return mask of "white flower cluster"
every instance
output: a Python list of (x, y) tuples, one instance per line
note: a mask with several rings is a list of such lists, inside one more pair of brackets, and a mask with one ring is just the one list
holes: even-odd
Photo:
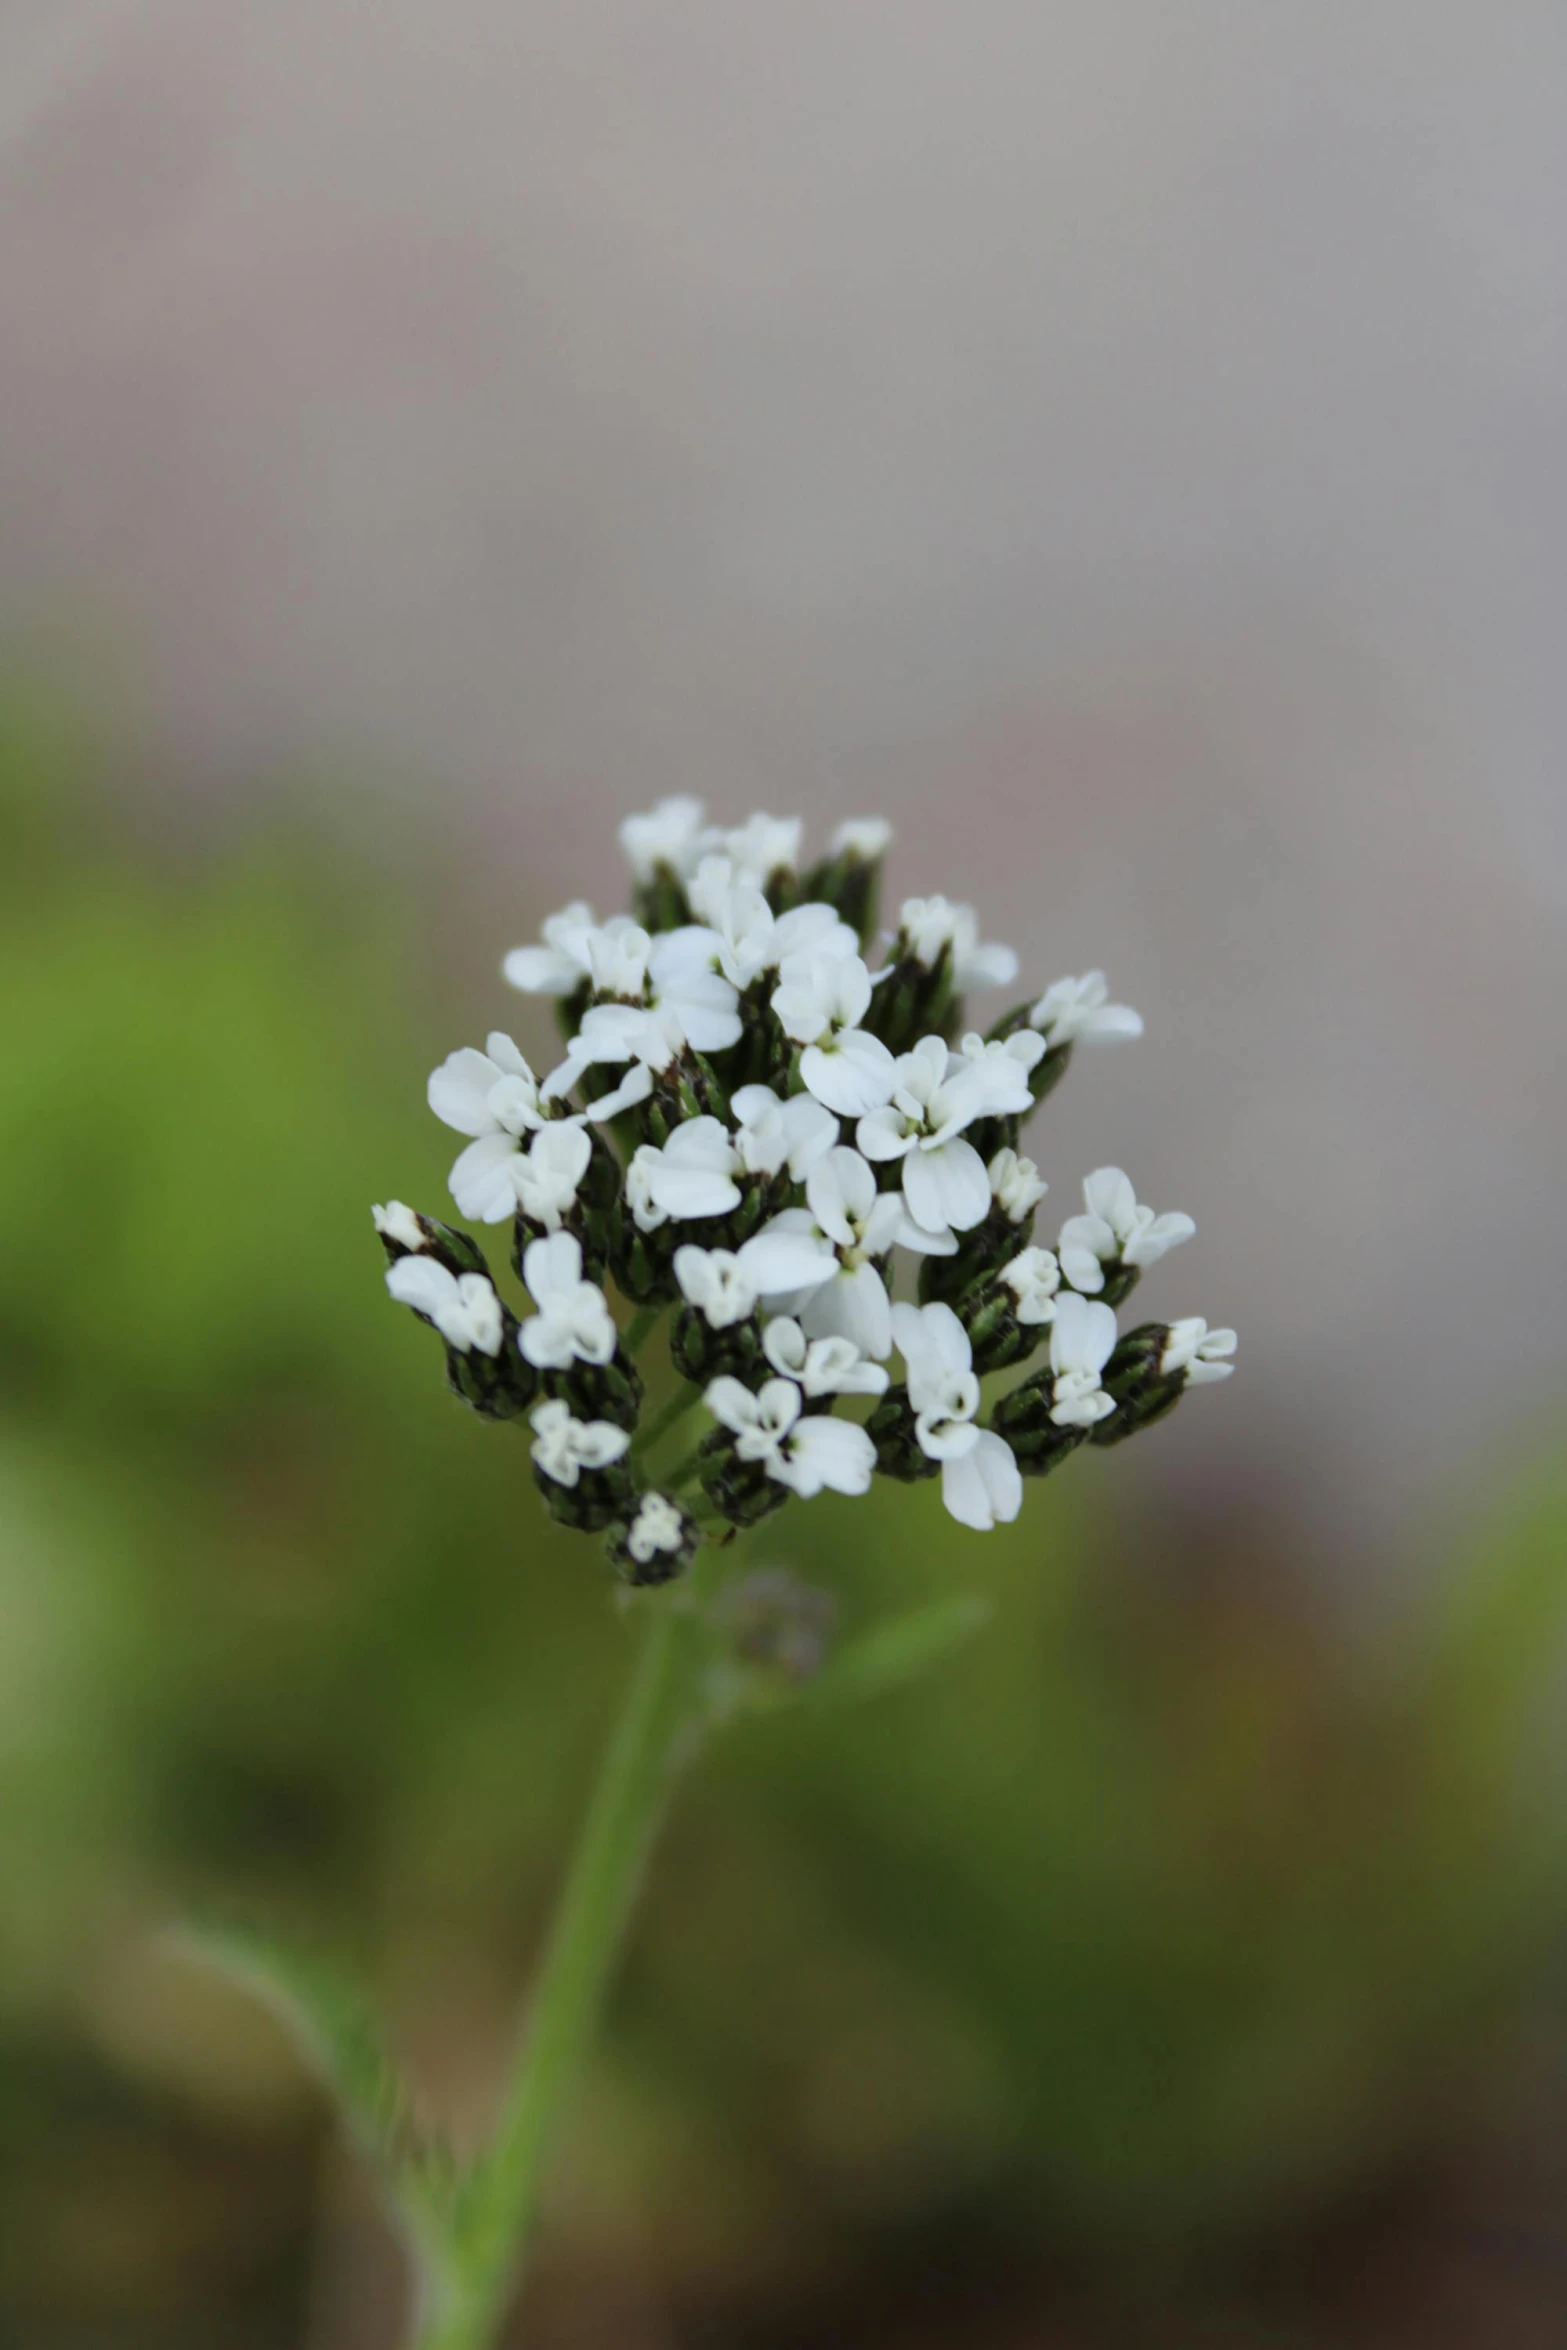
[[(1115, 1310), (1147, 1268), (1194, 1231), (1189, 1217), (1146, 1209), (1119, 1168), (1098, 1169), (1051, 1249), (1031, 1237), (1045, 1183), (1018, 1145), (1022, 1125), (1081, 1045), (1138, 1035), (1143, 1024), (1096, 972), (1061, 979), (983, 1028), (968, 1025), (967, 997), (1016, 979), (1018, 956), (982, 938), (974, 909), (937, 895), (905, 900), (895, 929), (877, 931), (877, 900), (889, 829), (875, 819), (840, 824), (818, 861), (803, 864), (801, 823), (760, 814), (733, 828), (710, 825), (700, 801), (677, 797), (621, 826), (634, 903), (603, 920), (577, 901), (504, 958), (503, 975), (521, 994), (553, 998), (567, 1043), (557, 1064), (538, 1073), (506, 1032), (454, 1052), (429, 1079), (429, 1107), (466, 1141), (449, 1178), (460, 1213), (510, 1227), (529, 1310), (512, 1315), (471, 1238), (398, 1205), (376, 1210), (392, 1294), (438, 1330), (455, 1390), (489, 1417), (528, 1416), (537, 1480), (556, 1516), (609, 1537), (632, 1580), (664, 1580), (703, 1534), (747, 1524), (793, 1495), (864, 1494), (876, 1474), (939, 1478), (952, 1517), (977, 1529), (1017, 1517), (1023, 1485), (1083, 1440), (1111, 1441), (1167, 1411), (1187, 1386), (1226, 1376), (1235, 1338), (1195, 1320), (1119, 1334)], [(667, 1308), (671, 1361), (710, 1415), (704, 1441), (663, 1490), (643, 1478), (642, 1375), (633, 1356)], [(983, 1410), (982, 1381), (1045, 1346), (1045, 1362)], [(611, 1307), (609, 1284), (637, 1311), (634, 1348)]]

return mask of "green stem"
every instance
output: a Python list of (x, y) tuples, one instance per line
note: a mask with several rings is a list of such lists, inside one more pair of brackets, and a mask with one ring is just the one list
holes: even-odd
[(631, 1457), (639, 1458), (653, 1449), (662, 1438), (682, 1420), (701, 1398), (703, 1390), (688, 1382), (677, 1390), (639, 1431), (630, 1448)]
[(705, 1560), (701, 1554), (684, 1584), (650, 1604), (645, 1643), (601, 1771), (548, 1943), (532, 2006), (529, 2027), (493, 2141), (465, 2188), (443, 2267), (417, 2337), (417, 2350), (490, 2350), (516, 2287), (561, 2106), (592, 2043), (607, 1982), (624, 1933), (684, 1737), (697, 1717), (701, 1608), (694, 1605)]
[(624, 1353), (635, 1362), (661, 1318), (663, 1308), (656, 1304), (640, 1308), (633, 1316), (622, 1336), (621, 1343)]

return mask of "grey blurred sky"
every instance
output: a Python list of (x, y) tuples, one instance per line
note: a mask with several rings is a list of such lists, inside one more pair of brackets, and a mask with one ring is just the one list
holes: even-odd
[(449, 0), (6, 0), (0, 40), (0, 618), (77, 622), (126, 651), (171, 749), (222, 783), (303, 751), (341, 756), (360, 792), (437, 799), (509, 858), (482, 885), (497, 950), (563, 894), (610, 894), (609, 820), (662, 791), (694, 785), (727, 804), (887, 810), (901, 823), (894, 885), (971, 894), (1045, 978), (1099, 960), (1150, 1020), (1145, 1044), (1085, 1064), (1039, 1138), (1061, 1213), (1088, 1164), (1120, 1157), (1156, 1205), (1191, 1208), (1200, 1238), (1157, 1274), (1152, 1303), (1242, 1323), (1246, 1371), (1164, 1444), (1173, 1479), (1256, 1455), (1366, 1526), (1450, 1474), (1455, 1449), (1521, 1428), (1567, 1391), (1562, 1237), (1567, 535), (1567, 14), (1557, 1), (1042, 5)]

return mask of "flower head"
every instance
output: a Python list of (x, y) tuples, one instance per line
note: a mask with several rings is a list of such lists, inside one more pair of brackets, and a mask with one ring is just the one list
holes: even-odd
[[(795, 1495), (864, 1493), (874, 1471), (914, 1481), (939, 1475), (948, 1512), (977, 1529), (1016, 1517), (1024, 1477), (1046, 1474), (1084, 1445), (1115, 1446), (1167, 1413), (1187, 1387), (1228, 1377), (1236, 1338), (1199, 1320), (1143, 1324), (1118, 1340), (1115, 1307), (1169, 1249), (1193, 1236), (1190, 1218), (1143, 1207), (1119, 1168), (1096, 1169), (1054, 1250), (1029, 1244), (1045, 1183), (1022, 1127), (1067, 1072), (1073, 1045), (1141, 1033), (1139, 1015), (1111, 1001), (1102, 971), (1063, 978), (983, 1031), (963, 1028), (965, 995), (1014, 981), (1018, 955), (983, 938), (975, 908), (937, 891), (903, 899), (895, 932), (877, 927), (889, 828), (878, 818), (845, 819), (812, 855), (792, 816), (711, 822), (702, 800), (678, 793), (620, 824), (632, 904), (602, 918), (582, 899), (548, 916), (537, 939), (505, 956), (504, 978), (525, 996), (552, 998), (565, 1041), (542, 1079), (507, 1033), (452, 1053), (428, 1081), (430, 1108), (464, 1140), (450, 1183), (465, 1216), (509, 1225), (527, 1306), (506, 1305), (473, 1237), (394, 1200), (374, 1210), (391, 1292), (441, 1333), (448, 1386), (489, 1420), (531, 1417), (533, 1462), (547, 1508), (561, 1524), (605, 1534), (614, 1567), (631, 1584), (669, 1581), (703, 1541), (751, 1524)], [(645, 1492), (631, 1453), (654, 1344), (716, 1422), (667, 1491)], [(984, 1401), (987, 1382), (1040, 1351), (1040, 1366)], [(615, 1293), (640, 1310), (619, 1338)]]

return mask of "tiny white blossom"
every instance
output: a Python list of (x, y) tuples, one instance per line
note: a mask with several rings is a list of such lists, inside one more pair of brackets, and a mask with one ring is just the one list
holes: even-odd
[(1143, 1034), (1142, 1016), (1130, 1007), (1108, 1003), (1108, 986), (1104, 972), (1095, 970), (1078, 977), (1066, 977), (1054, 982), (1028, 1014), (1031, 1026), (1043, 1034), (1052, 1050), (1076, 1043), (1094, 1043)]
[(734, 986), (743, 990), (763, 973), (776, 968), (790, 955), (811, 950), (833, 954), (857, 953), (858, 937), (829, 904), (811, 901), (776, 915), (761, 888), (724, 855), (704, 856), (687, 889), (692, 909), (720, 943), (716, 952), (717, 967)]
[(758, 812), (741, 825), (718, 834), (713, 844), (729, 857), (738, 871), (750, 874), (763, 887), (778, 872), (792, 871), (798, 864), (803, 825), (799, 818), (777, 818)]
[(529, 1417), (535, 1436), (529, 1455), (543, 1475), (571, 1489), (577, 1485), (582, 1470), (596, 1471), (610, 1466), (624, 1454), (631, 1440), (626, 1431), (606, 1421), (577, 1421), (564, 1400), (556, 1398), (540, 1404)]
[(940, 894), (923, 899), (913, 898), (904, 902), (900, 911), (900, 935), (916, 961), (933, 970), (945, 949), (951, 948), (954, 982), (959, 992), (1010, 984), (1018, 972), (1018, 956), (1009, 946), (980, 942), (977, 915), (973, 906), (951, 902)]
[(763, 1351), (776, 1372), (799, 1383), (807, 1400), (830, 1394), (884, 1394), (890, 1376), (881, 1364), (864, 1359), (849, 1339), (837, 1336), (809, 1340), (800, 1324), (789, 1316), (778, 1316), (769, 1321), (763, 1335)]
[(872, 863), (884, 855), (892, 839), (892, 826), (884, 818), (846, 819), (836, 827), (829, 839), (829, 855), (834, 858), (848, 856)]
[(390, 1294), (432, 1324), (448, 1344), (461, 1353), (473, 1350), (492, 1357), (499, 1353), (505, 1331), (502, 1310), (492, 1283), (478, 1272), (457, 1275), (425, 1254), (404, 1256), (386, 1269), (386, 1284)]
[(741, 1193), (733, 1178), (740, 1166), (739, 1156), (725, 1127), (714, 1117), (698, 1117), (676, 1128), (662, 1148), (647, 1143), (636, 1150), (625, 1173), (625, 1197), (640, 1231), (653, 1231), (669, 1220), (694, 1220), (725, 1214), (740, 1204)]
[(1009, 1445), (999, 1434), (977, 1427), (981, 1383), (972, 1368), (972, 1344), (957, 1315), (944, 1303), (920, 1307), (901, 1303), (892, 1309), (895, 1340), (906, 1366), (909, 1403), (915, 1415), (915, 1437), (927, 1458), (941, 1462), (944, 1504), (957, 1521), (976, 1531), (1017, 1518), (1022, 1502), (1022, 1476)]
[(769, 1086), (755, 1084), (739, 1088), (731, 1099), (731, 1110), (737, 1122), (735, 1143), (742, 1165), (749, 1173), (771, 1177), (779, 1174), (786, 1165), (792, 1180), (802, 1183), (812, 1167), (839, 1142), (841, 1129), (837, 1117), (807, 1092), (781, 1100)]
[(859, 1119), (855, 1140), (868, 1159), (903, 1159), (903, 1187), (910, 1211), (920, 1225), (933, 1232), (973, 1229), (990, 1211), (991, 1191), (985, 1163), (963, 1131), (978, 1118), (1019, 1112), (1031, 1104), (1026, 1074), (1016, 1059), (1005, 1055), (992, 1059), (951, 1052), (942, 1037), (932, 1034), (895, 1061), (892, 1099)]
[(1086, 1213), (1066, 1219), (1059, 1236), (1058, 1251), (1063, 1274), (1076, 1290), (1093, 1294), (1104, 1288), (1104, 1264), (1116, 1262), (1143, 1269), (1153, 1265), (1172, 1248), (1194, 1236), (1196, 1226), (1190, 1217), (1177, 1211), (1156, 1216), (1152, 1209), (1138, 1203), (1130, 1180), (1119, 1168), (1107, 1167), (1094, 1171), (1084, 1182)]
[(537, 1310), (521, 1327), (518, 1341), (525, 1358), (536, 1367), (564, 1369), (575, 1360), (603, 1366), (615, 1356), (617, 1332), (602, 1289), (582, 1276), (581, 1246), (574, 1235), (561, 1231), (533, 1241), (523, 1255), (523, 1279)]
[(650, 812), (626, 817), (619, 828), (620, 844), (638, 882), (650, 881), (662, 865), (683, 878), (693, 864), (703, 827), (706, 808), (701, 800), (683, 794), (662, 799)]
[(761, 1233), (752, 1236), (735, 1252), (686, 1244), (676, 1250), (671, 1264), (683, 1296), (716, 1329), (731, 1327), (750, 1317), (764, 1289), (806, 1289), (831, 1276), (837, 1261), (821, 1242), (804, 1233)]
[(685, 1516), (679, 1506), (661, 1493), (649, 1492), (644, 1495), (626, 1536), (626, 1550), (637, 1563), (647, 1565), (658, 1555), (667, 1555), (680, 1549), (685, 1533)]
[(1054, 1378), (1051, 1418), (1056, 1425), (1091, 1427), (1116, 1409), (1114, 1399), (1103, 1391), (1100, 1375), (1117, 1342), (1117, 1325), (1113, 1310), (1101, 1302), (1091, 1301), (1071, 1290), (1058, 1294), (1050, 1341), (1050, 1363)]
[(1028, 1327), (1045, 1325), (1054, 1319), (1061, 1275), (1055, 1254), (1046, 1248), (1032, 1246), (1022, 1251), (1002, 1268), (998, 1278), (1012, 1293), (1016, 1301), (1018, 1322)]
[(410, 1253), (419, 1253), (425, 1248), (425, 1237), (416, 1213), (403, 1202), (393, 1201), (383, 1205), (374, 1205), (372, 1212), (375, 1228), (379, 1234)]
[(527, 1153), (516, 1158), (510, 1167), (518, 1207), (525, 1217), (554, 1233), (576, 1203), (579, 1187), (589, 1167), (593, 1146), (583, 1126), (574, 1119), (545, 1126), (534, 1135)]
[(804, 1294), (803, 1285), (763, 1279), (763, 1298), (774, 1310), (796, 1315), (809, 1337), (845, 1336), (867, 1359), (884, 1360), (892, 1345), (889, 1293), (877, 1264), (897, 1243), (926, 1254), (952, 1254), (957, 1246), (950, 1233), (941, 1236), (924, 1231), (911, 1219), (901, 1190), (879, 1191), (873, 1169), (857, 1151), (838, 1145), (812, 1168), (806, 1179), (806, 1207), (785, 1209), (757, 1236), (758, 1240), (809, 1237), (821, 1250), (826, 1273)]
[[(992, 1083), (1016, 1096), (1018, 1091), (1017, 1072), (1025, 1079), (1047, 1050), (1042, 1037), (1033, 1028), (1023, 1027), (1000, 1039), (988, 1039), (976, 1032), (969, 1032), (962, 1037), (960, 1049), (964, 1058), (990, 1071)], [(1032, 1102), (1031, 1092), (1025, 1085), (1022, 1090), (1025, 1097), (1018, 1114), (1022, 1114)]]
[(516, 1212), (516, 1164), (522, 1149), (521, 1138), (542, 1128), (550, 1114), (531, 1068), (510, 1037), (501, 1032), (490, 1033), (483, 1054), (469, 1047), (455, 1051), (430, 1077), (427, 1090), (429, 1105), (446, 1126), (474, 1138), (454, 1163), (448, 1180), (460, 1212), (487, 1222), (499, 1222)]
[(861, 956), (810, 951), (785, 958), (770, 1002), (787, 1037), (801, 1045), (800, 1074), (807, 1089), (830, 1110), (843, 1117), (857, 1117), (891, 1099), (895, 1061), (884, 1042), (859, 1026), (871, 1002), (872, 980)]
[(1189, 1384), (1215, 1383), (1230, 1376), (1236, 1366), (1226, 1358), (1235, 1354), (1238, 1343), (1237, 1332), (1228, 1328), (1210, 1329), (1203, 1318), (1193, 1316), (1170, 1325), (1160, 1365), (1161, 1372), (1166, 1375), (1183, 1371)]
[(987, 1172), (991, 1193), (996, 1204), (1010, 1221), (1021, 1224), (1046, 1193), (1048, 1186), (1039, 1176), (1035, 1162), (1009, 1147), (1004, 1147), (992, 1158)]
[(874, 1445), (863, 1427), (819, 1414), (802, 1418), (801, 1388), (788, 1378), (771, 1378), (754, 1394), (734, 1378), (720, 1377), (709, 1384), (704, 1399), (710, 1412), (732, 1433), (738, 1458), (762, 1464), (769, 1475), (807, 1499), (828, 1488), (851, 1496), (868, 1492), (875, 1461)]
[(502, 969), (506, 981), (523, 993), (559, 996), (571, 995), (590, 975), (591, 961), (588, 942), (597, 927), (592, 907), (580, 899), (547, 918), (541, 926), (542, 945), (512, 949), (504, 958)]

